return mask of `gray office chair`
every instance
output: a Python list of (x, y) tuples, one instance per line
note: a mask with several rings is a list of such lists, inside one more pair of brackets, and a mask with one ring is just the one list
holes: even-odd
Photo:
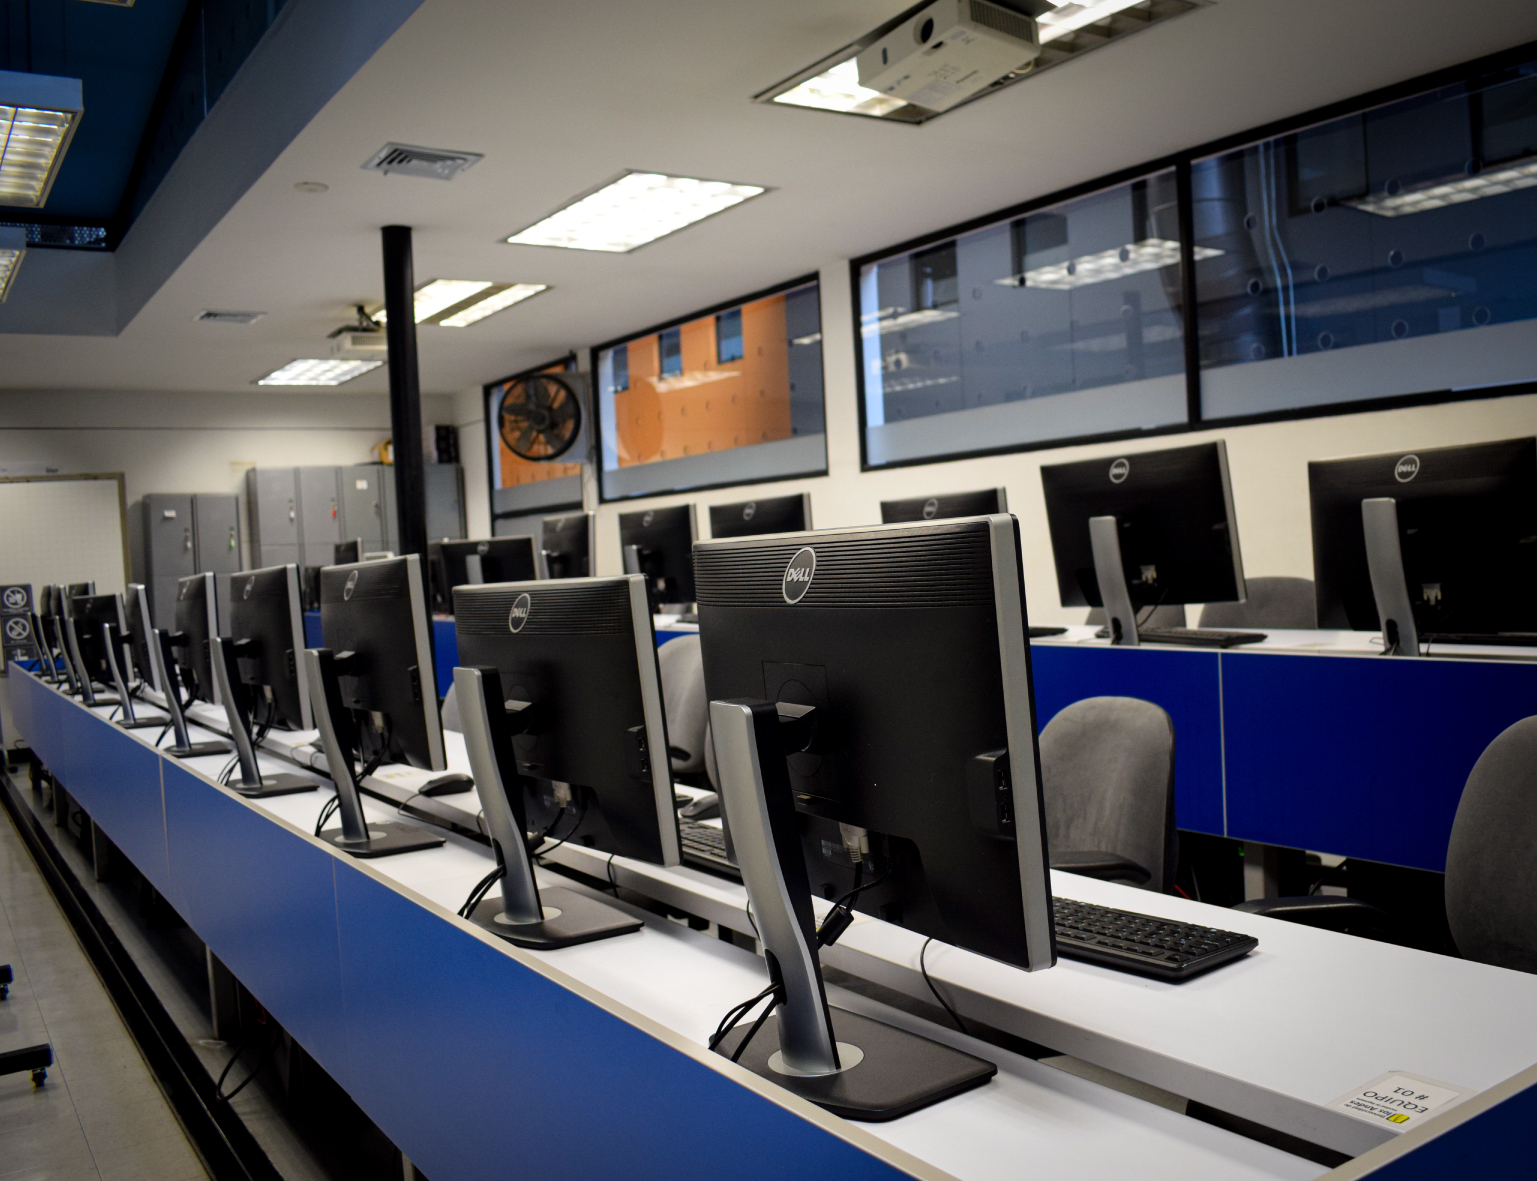
[(1174, 817), (1174, 728), (1166, 711), (1150, 702), (1127, 697), (1096, 697), (1079, 701), (1061, 710), (1041, 732), (1039, 743), (1051, 867), (1165, 891), (1172, 889), (1177, 850)]
[(456, 685), (451, 683), (447, 693), (442, 702), (440, 711), (443, 729), (462, 733), (462, 725), (456, 697)]
[(1247, 579), (1247, 598), (1244, 602), (1208, 603), (1203, 608), (1198, 625), (1203, 628), (1243, 628), (1313, 629), (1318, 626), (1314, 583), (1311, 579), (1290, 577), (1256, 577)]
[[(1142, 610), (1138, 612), (1139, 626), (1158, 628), (1174, 628), (1187, 626), (1187, 617), (1184, 605), (1157, 606), (1146, 619), (1142, 619)], [(1089, 611), (1086, 624), (1102, 627), (1107, 623), (1103, 608), (1094, 608)]]
[[(1458, 950), (1466, 959), (1537, 974), (1537, 811), (1537, 717), (1528, 717), (1506, 729), (1484, 750), (1467, 779), (1453, 823), (1446, 858), (1445, 897), (1448, 922)], [(1313, 897), (1252, 900), (1233, 909), (1396, 942), (1399, 933), (1390, 917), (1364, 901), (1350, 897)]]
[(697, 635), (683, 635), (664, 643), (658, 650), (657, 659), (662, 686), (672, 771), (680, 775), (698, 775), (705, 771), (705, 751), (708, 702), (706, 697), (700, 640)]

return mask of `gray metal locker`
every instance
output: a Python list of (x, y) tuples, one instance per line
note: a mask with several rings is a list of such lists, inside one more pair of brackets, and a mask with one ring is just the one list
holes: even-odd
[(380, 477), (382, 465), (355, 465), (341, 468), (341, 518), (344, 536), (348, 538), (362, 538), (366, 549), (375, 550), (384, 548), (385, 533), (384, 520), (383, 481)]
[(258, 468), (249, 469), (247, 480), (253, 546), (262, 549), (272, 546), (295, 546), (299, 544), (298, 504), (295, 468)]
[(237, 573), (242, 567), (239, 500), (234, 494), (199, 493), (192, 497), (196, 572), (211, 572), (217, 574)]
[(380, 468), (380, 482), (382, 493), (382, 515), (384, 530), (383, 549), (398, 554), (401, 549), (399, 539), (395, 471), (393, 466)]
[(431, 541), (447, 539), (464, 539), (465, 531), (461, 469), (458, 464), (427, 464), (425, 470), (427, 538)]
[(195, 527), (192, 496), (187, 494), (149, 494), (142, 498), (144, 575), (149, 592), (152, 618), (157, 627), (170, 628), (174, 625), (174, 609), (177, 579), (196, 572)]
[(340, 469), (334, 465), (297, 468), (300, 509), (300, 533), (303, 558), (302, 565), (331, 565), (334, 561), (334, 546), (342, 539), (341, 530)]

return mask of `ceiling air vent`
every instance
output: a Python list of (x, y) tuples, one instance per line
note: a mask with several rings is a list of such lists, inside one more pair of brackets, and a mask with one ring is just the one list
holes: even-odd
[(195, 317), (195, 321), (201, 323), (250, 324), (265, 316), (266, 312), (256, 311), (237, 311), (205, 310)]
[(381, 149), (362, 166), (365, 170), (443, 180), (450, 180), (459, 173), (477, 163), (483, 156), (477, 153), (452, 151), (389, 143)]

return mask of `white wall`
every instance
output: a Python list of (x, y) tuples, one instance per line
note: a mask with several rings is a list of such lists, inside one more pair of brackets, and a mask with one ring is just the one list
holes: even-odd
[[(0, 392), (0, 463), (45, 463), (64, 472), (123, 472), (129, 505), (147, 493), (225, 492), (242, 494), (243, 518), (245, 473), (252, 466), (328, 465), (371, 462), (371, 448), (391, 434), (388, 397), (331, 393), (170, 394), (39, 391)], [(447, 396), (422, 398), (425, 445), (432, 448), (432, 424), (453, 422), (453, 400)]]
[[(1537, 395), (1524, 395), (1160, 436), (1148, 439), (1045, 450), (861, 473), (855, 379), (856, 366), (848, 265), (839, 260), (821, 269), (829, 464), (827, 477), (730, 488), (598, 506), (590, 499), (587, 507), (597, 509), (599, 574), (620, 573), (617, 516), (642, 504), (656, 506), (693, 501), (703, 506), (807, 489), (812, 495), (814, 525), (825, 527), (877, 522), (881, 499), (1003, 485), (1022, 526), (1027, 594), (1032, 621), (1045, 624), (1082, 622), (1085, 609), (1060, 606), (1038, 470), (1042, 464), (1122, 454), (1224, 438), (1227, 443), (1246, 574), (1313, 577), (1306, 463), (1314, 459), (1500, 439), (1537, 433)], [(1423, 391), (1423, 350), (1438, 339), (1449, 352), (1475, 343), (1471, 332), (1436, 337), (1398, 355), (1385, 346), (1381, 356), (1405, 361), (1397, 393)], [(471, 514), (487, 512), (488, 494), (483, 469), (476, 484), (466, 483)], [(466, 419), (461, 419), (463, 456), (485, 453), (485, 440)], [(1537, 355), (1533, 355), (1526, 377), (1537, 377)], [(701, 529), (707, 529), (707, 513), (700, 511)]]

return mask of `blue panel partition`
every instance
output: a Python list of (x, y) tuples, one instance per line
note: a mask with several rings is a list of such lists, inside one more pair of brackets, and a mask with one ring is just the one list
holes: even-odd
[(321, 617), (319, 611), (305, 611), (304, 618), (305, 644), (308, 648), (319, 648), (324, 646), (321, 624)]
[[(71, 727), (71, 778), (67, 788), (121, 852), (129, 858), (158, 890), (166, 894), (170, 883), (160, 776), (161, 755), (112, 724), (93, 718), (87, 725)], [(85, 710), (56, 697), (62, 707), (90, 717)]]
[(1229, 835), (1247, 840), (1334, 853), (1442, 872), (1451, 825), (1468, 774), (1488, 743), (1513, 722), (1537, 713), (1537, 664), (1526, 663), (1226, 652), (1223, 657)]
[[(427, 1175), (465, 1181), (500, 1181), (508, 1177), (616, 1178), (625, 1181), (766, 1181), (792, 1177), (836, 1177), (843, 1181), (888, 1181), (906, 1175), (590, 1003), (347, 864), (338, 864), (336, 881), (343, 967), (355, 1083), (348, 1092)], [(402, 1065), (408, 1064), (415, 1085), (402, 1085)]]
[(167, 758), (165, 762), (166, 827), (174, 881), (167, 895), (195, 932), (276, 1018), (345, 1088), (348, 1084), (332, 865), (335, 856)]
[(1449, 1178), (1497, 1177), (1512, 1178), (1532, 1174), (1531, 1129), (1537, 1125), (1537, 1087), (1530, 1087), (1452, 1128), (1409, 1153), (1362, 1175), (1375, 1181), (1445, 1181)]
[(1031, 648), (1037, 722), (1042, 730), (1061, 709), (1084, 698), (1106, 695), (1135, 697), (1155, 703), (1168, 712), (1175, 728), (1176, 824), (1182, 829), (1224, 835), (1222, 738), (1220, 722), (1221, 686), (1217, 653), (1036, 643)]
[(449, 687), (453, 682), (453, 669), (458, 664), (457, 636), (453, 618), (442, 619), (433, 618), (434, 670), (437, 692), (440, 698), (446, 695)]

